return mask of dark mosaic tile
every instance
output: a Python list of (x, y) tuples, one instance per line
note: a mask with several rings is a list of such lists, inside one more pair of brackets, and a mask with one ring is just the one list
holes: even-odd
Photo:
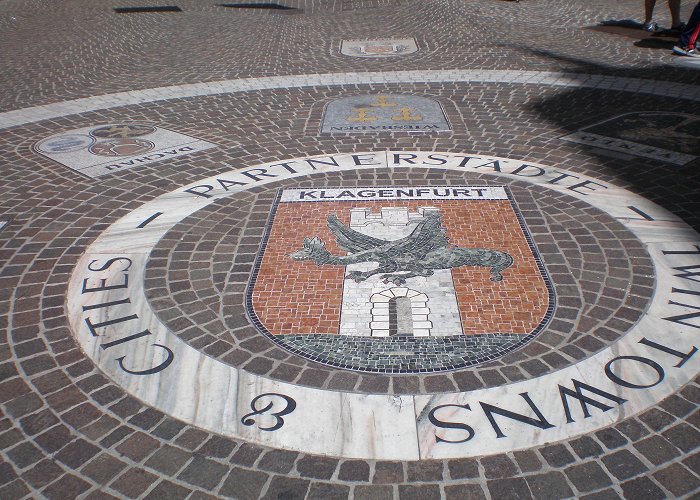
[(515, 459), (521, 471), (526, 473), (529, 472), (534, 472), (539, 470), (543, 467), (535, 452), (530, 450), (523, 450), (521, 451), (517, 451), (513, 453)]
[(256, 461), (262, 452), (263, 450), (256, 446), (246, 443), (242, 443), (236, 451), (230, 460), (232, 463), (248, 467), (252, 466)]
[(310, 484), (308, 480), (304, 480), (295, 478), (280, 476), (273, 476), (271, 481), (265, 494), (262, 498), (266, 500), (276, 500), (281, 498), (300, 499), (305, 497), (309, 489)]
[(628, 479), (640, 474), (648, 472), (646, 466), (628, 450), (621, 450), (610, 455), (604, 456), (601, 460), (609, 472), (620, 481)]
[(329, 480), (336, 469), (338, 464), (338, 460), (333, 458), (320, 457), (311, 455), (305, 455), (297, 461), (296, 468), (300, 475), (304, 477)]
[(498, 455), (490, 457), (483, 457), (480, 461), (484, 469), (486, 478), (488, 479), (513, 477), (518, 475), (518, 470), (514, 462), (506, 456), (502, 455)]
[(448, 500), (474, 500), (485, 499), (487, 498), (481, 486), (477, 484), (472, 484), (467, 485), (463, 485), (444, 486), (445, 494), (445, 498)]
[(71, 474), (67, 474), (62, 477), (44, 489), (42, 492), (45, 497), (51, 499), (63, 499), (76, 497), (90, 488), (89, 483)]
[(457, 459), (448, 461), (448, 469), (452, 480), (479, 478), (479, 463), (474, 459)]
[(533, 498), (533, 495), (525, 479), (521, 478), (508, 478), (510, 479), (491, 480), (487, 482), (487, 487), (492, 498), (507, 499)]
[(166, 475), (171, 476), (175, 474), (190, 460), (191, 456), (190, 454), (178, 448), (168, 445), (164, 445), (155, 452), (145, 463), (146, 466)]
[(345, 485), (326, 483), (312, 483), (306, 498), (310, 500), (314, 499), (317, 500), (344, 500), (350, 497), (350, 487)]
[(569, 442), (569, 444), (579, 458), (584, 459), (603, 454), (603, 449), (595, 440), (588, 436), (583, 436)]
[(166, 480), (162, 480), (143, 498), (151, 500), (172, 499), (183, 500), (189, 496), (193, 491), (183, 486), (178, 485)]
[(684, 423), (680, 423), (663, 432), (663, 436), (675, 446), (683, 451), (687, 453), (699, 447), (700, 445), (700, 432), (689, 425)]
[(258, 467), (263, 470), (270, 472), (285, 474), (289, 473), (292, 469), (295, 461), (299, 453), (285, 450), (270, 450), (265, 453), (258, 464)]
[(376, 484), (396, 484), (404, 481), (404, 472), (402, 463), (398, 462), (390, 462), (378, 461), (375, 465), (374, 475), (371, 481)]
[(676, 463), (654, 473), (653, 476), (662, 486), (668, 490), (675, 496), (680, 496), (696, 492), (700, 489), (700, 479), (681, 465)]
[(400, 500), (437, 500), (441, 498), (440, 487), (437, 485), (399, 485), (398, 490), (398, 495)]
[(628, 442), (627, 439), (613, 428), (608, 428), (602, 430), (595, 433), (596, 437), (609, 449), (614, 449), (624, 445)]
[(418, 462), (408, 462), (406, 471), (407, 473), (407, 480), (410, 482), (417, 482), (442, 481), (443, 477), (443, 461), (420, 461)]
[(657, 435), (653, 435), (634, 444), (634, 448), (653, 464), (658, 466), (675, 458), (680, 455), (679, 450), (661, 436)]
[(22, 474), (22, 478), (30, 485), (35, 488), (39, 489), (51, 483), (63, 474), (63, 470), (52, 459), (46, 459), (36, 464)]
[(564, 472), (570, 481), (580, 492), (585, 493), (600, 489), (612, 485), (612, 480), (597, 462), (593, 461), (574, 465), (565, 469)]
[(555, 467), (562, 467), (574, 462), (575, 460), (571, 453), (566, 448), (564, 445), (559, 444), (557, 445), (552, 445), (539, 449), (540, 453), (550, 466)]
[(263, 472), (233, 467), (230, 471), (219, 492), (222, 496), (239, 498), (242, 500), (254, 500), (259, 498), (269, 476)]
[(182, 481), (197, 487), (207, 490), (211, 490), (218, 485), (228, 470), (226, 466), (217, 462), (196, 455), (193, 459), (177, 477)]
[(667, 498), (667, 495), (650, 479), (646, 477), (640, 477), (638, 478), (624, 482), (620, 485), (623, 491), (623, 495), (627, 498), (632, 498), (659, 499), (659, 500)]
[(129, 469), (121, 476), (111, 483), (110, 487), (122, 494), (130, 498), (136, 498), (141, 495), (158, 479), (156, 475), (152, 474), (140, 469)]
[(354, 491), (354, 500), (394, 500), (393, 486), (378, 486), (372, 485), (370, 486), (356, 486), (353, 491)]
[(573, 497), (573, 492), (567, 483), (565, 476), (559, 472), (547, 472), (549, 473), (530, 475), (526, 478), (530, 490), (535, 498), (544, 498), (561, 499)]
[(111, 456), (106, 454), (100, 454), (82, 468), (82, 473), (97, 483), (105, 486), (108, 483), (128, 465), (126, 463)]

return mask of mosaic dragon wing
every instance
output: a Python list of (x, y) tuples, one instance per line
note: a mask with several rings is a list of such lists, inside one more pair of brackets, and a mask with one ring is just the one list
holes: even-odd
[(421, 259), (429, 252), (435, 249), (448, 247), (449, 241), (445, 235), (442, 226), (442, 216), (438, 213), (432, 213), (427, 215), (418, 224), (409, 236), (395, 241), (387, 250), (392, 253), (411, 255), (416, 259)]
[(338, 218), (333, 214), (329, 214), (327, 220), (329, 228), (334, 235), (339, 246), (347, 252), (356, 253), (361, 251), (370, 250), (389, 243), (389, 241), (380, 239), (365, 235), (342, 224)]

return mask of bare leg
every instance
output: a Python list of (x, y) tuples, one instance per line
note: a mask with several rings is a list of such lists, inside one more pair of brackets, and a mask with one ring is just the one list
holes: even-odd
[[(656, 3), (656, 0), (645, 0), (645, 5), (644, 3), (645, 11), (645, 15), (644, 24), (650, 23), (652, 21), (654, 8)], [(676, 1), (674, 0), (669, 0), (669, 5), (672, 1)]]
[(681, 0), (668, 0), (668, 4), (671, 15), (672, 22), (671, 27), (674, 28), (678, 27), (681, 24), (680, 13)]

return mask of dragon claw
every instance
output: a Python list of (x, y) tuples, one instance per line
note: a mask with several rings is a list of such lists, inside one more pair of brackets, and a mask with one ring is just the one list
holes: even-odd
[(383, 283), (387, 284), (392, 283), (395, 285), (401, 285), (405, 283), (406, 281), (403, 277), (394, 275), (383, 275), (382, 278)]
[(354, 271), (349, 273), (346, 277), (351, 279), (357, 283), (359, 283), (366, 280), (366, 277), (361, 272), (357, 271)]

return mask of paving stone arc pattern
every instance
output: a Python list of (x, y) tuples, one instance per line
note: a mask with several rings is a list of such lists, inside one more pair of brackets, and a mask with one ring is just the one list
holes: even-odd
[[(198, 426), (276, 447), (357, 458), (418, 459), (460, 457), (526, 448), (592, 431), (626, 415), (646, 409), (696, 375), (698, 360), (693, 349), (686, 354), (668, 346), (654, 332), (673, 332), (676, 347), (692, 345), (692, 332), (679, 321), (694, 308), (669, 299), (679, 286), (694, 287), (672, 272), (673, 265), (690, 265), (697, 256), (698, 235), (681, 220), (657, 206), (614, 185), (541, 166), (501, 159), (449, 153), (384, 152), (321, 157), (334, 166), (312, 168), (306, 158), (264, 165), (259, 168), (217, 176), (179, 190), (137, 209), (104, 232), (81, 258), (72, 279), (68, 308), (74, 333), (89, 357), (119, 385), (160, 410)], [(617, 219), (645, 244), (657, 269), (656, 293), (644, 316), (612, 345), (570, 367), (531, 380), (477, 391), (406, 397), (319, 390), (276, 381), (219, 363), (183, 342), (152, 314), (143, 291), (143, 284), (133, 280), (126, 300), (121, 289), (128, 289), (126, 274), (141, 277), (150, 251), (171, 227), (212, 202), (288, 178), (330, 172), (417, 165), (461, 172), (486, 169), (584, 200)], [(579, 415), (564, 401), (533, 401), (529, 394), (543, 394), (573, 384), (575, 388), (563, 390), (569, 396), (581, 388), (581, 373), (586, 373), (585, 383), (618, 405), (590, 417), (584, 404)], [(474, 436), (454, 436), (455, 429), (439, 425), (459, 417), (459, 412), (478, 404), (484, 411), (471, 424)], [(538, 432), (522, 432), (515, 419), (494, 425), (493, 412), (503, 414), (503, 404), (523, 417)], [(324, 433), (330, 426), (322, 424), (352, 413), (352, 417), (342, 436)], [(270, 414), (256, 405), (263, 395), (281, 404)], [(124, 329), (110, 329), (115, 323), (133, 321), (134, 334), (123, 337)], [(639, 217), (628, 205), (655, 216), (653, 221)], [(488, 429), (494, 429), (502, 439), (485, 441)], [(525, 165), (535, 169), (536, 175), (522, 175)], [(373, 429), (371, 442), (363, 441), (367, 428)], [(632, 363), (647, 366), (647, 370), (631, 369)], [(177, 395), (161, 387), (178, 387)], [(117, 306), (121, 317), (115, 318), (115, 310), (104, 312)], [(257, 428), (250, 417), (260, 415)], [(115, 287), (105, 287), (103, 283), (120, 283)], [(94, 328), (103, 328), (100, 335), (94, 335)], [(447, 442), (461, 446), (438, 446)], [(366, 420), (371, 406), (373, 418)]]

